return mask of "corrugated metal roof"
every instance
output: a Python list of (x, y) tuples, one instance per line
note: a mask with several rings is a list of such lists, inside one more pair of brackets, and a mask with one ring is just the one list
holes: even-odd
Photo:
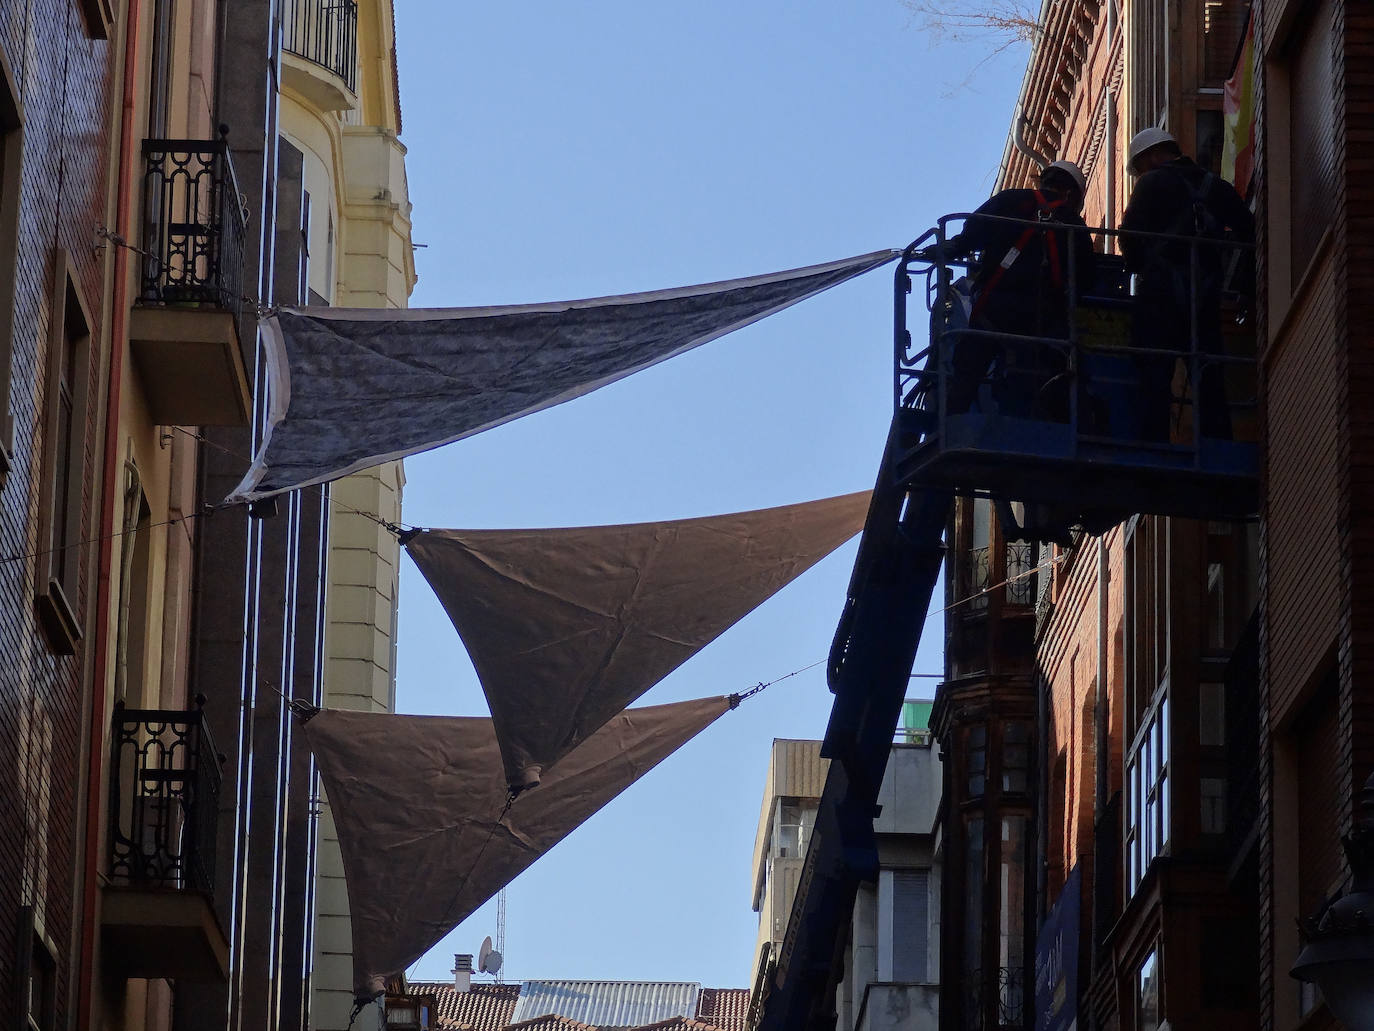
[(553, 980), (522, 982), (512, 1023), (518, 1023), (548, 1014), (557, 1014), (583, 1023), (605, 1028), (631, 1028), (660, 1022), (676, 1017), (695, 1017), (701, 985), (694, 982), (636, 982)]

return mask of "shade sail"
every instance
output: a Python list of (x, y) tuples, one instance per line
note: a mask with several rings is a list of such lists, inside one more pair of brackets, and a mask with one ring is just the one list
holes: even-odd
[(814, 502), (720, 516), (663, 522), (561, 529), (503, 530), (428, 530), (409, 540), (408, 551), (432, 586), (467, 647), (488, 700), (511, 789), (518, 790), (539, 782), (541, 773), (703, 647), (862, 528), (868, 505), (868, 491)]
[(305, 722), (303, 731), (319, 766), (340, 842), (351, 915), (355, 984), (359, 994), (373, 996), (386, 979), (409, 966), (460, 922), (618, 794), (728, 710), (729, 699), (722, 697), (628, 710), (617, 716), (549, 773), (538, 790), (521, 795), (501, 818), (507, 794), (491, 720), (485, 718), (412, 716), (325, 710)]
[(226, 501), (246, 501), (332, 479), (457, 440), (575, 398), (749, 324), (893, 259), (898, 251), (881, 251), (829, 263), (761, 276), (682, 288), (577, 301), (500, 307), (401, 310), (286, 308), (262, 323), (269, 372), (270, 428), (246, 476)]

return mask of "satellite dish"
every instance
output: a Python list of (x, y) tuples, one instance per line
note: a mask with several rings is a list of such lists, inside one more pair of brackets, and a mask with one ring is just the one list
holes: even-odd
[(493, 949), (491, 936), (487, 936), (480, 947), (478, 959), (478, 972), (494, 975), (498, 973), (502, 966), (503, 958), (501, 953)]

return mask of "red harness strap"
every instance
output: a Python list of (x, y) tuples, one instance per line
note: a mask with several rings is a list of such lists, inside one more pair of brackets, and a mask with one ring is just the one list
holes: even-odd
[[(970, 313), (970, 320), (978, 315), (987, 299), (997, 287), (1006, 271), (1017, 259), (1036, 233), (1044, 230), (1039, 226), (1028, 226), (1008, 251), (982, 290)], [(1060, 264), (1056, 234), (1046, 233), (1046, 242), (1052, 281), (1056, 289), (1063, 289), (1063, 271)], [(1053, 201), (1047, 201), (1042, 192), (1037, 189), (1034, 193), (1037, 204), (1037, 216), (1042, 223), (1050, 221), (1050, 215), (1065, 203), (1063, 198)]]

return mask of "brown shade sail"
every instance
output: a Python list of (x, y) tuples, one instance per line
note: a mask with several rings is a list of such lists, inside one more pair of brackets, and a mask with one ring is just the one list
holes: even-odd
[(576, 749), (545, 777), (540, 789), (520, 795), (503, 814), (508, 794), (491, 719), (466, 717), (431, 717), (323, 710), (304, 723), (304, 733), (318, 764), (339, 838), (350, 906), (356, 992), (369, 998), (381, 990), (386, 978), (402, 971), (531, 864), (631, 784), (724, 713), (731, 700), (721, 697), (623, 711)]
[(662, 522), (578, 528), (515, 530), (427, 530), (406, 545), (462, 637), (487, 696), (511, 790), (533, 786), (564, 755), (707, 644), (862, 528), (870, 497), (867, 491), (829, 499), (735, 514)]

